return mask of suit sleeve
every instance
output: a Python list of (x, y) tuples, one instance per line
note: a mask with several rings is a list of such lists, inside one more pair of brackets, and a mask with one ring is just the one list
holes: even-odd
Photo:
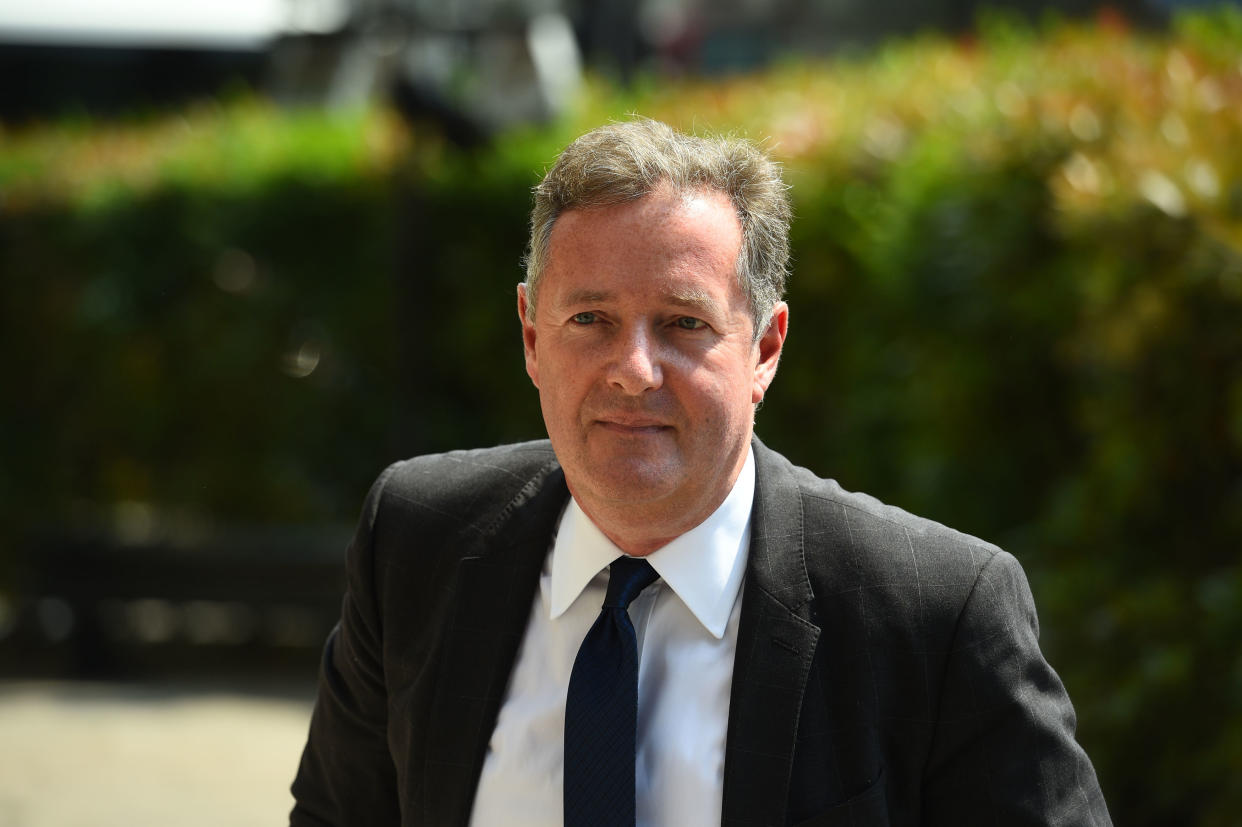
[(959, 616), (942, 683), (939, 720), (925, 777), (924, 822), (930, 825), (1112, 825), (1091, 762), (1074, 738), (1075, 715), (1062, 683), (1043, 656), (1038, 645), (1038, 623), (1028, 583), (1017, 560), (1001, 551), (984, 564)]
[(331, 633), (323, 651), (317, 696), (307, 741), (292, 788), (295, 804), (290, 816), (290, 827), (396, 825), (400, 822), (394, 766), (387, 743), (387, 695), (382, 658), (382, 633), (374, 579), (374, 537), (384, 485), (395, 465), (383, 473), (369, 492), (358, 527), (347, 554), (347, 588), (340, 621)]

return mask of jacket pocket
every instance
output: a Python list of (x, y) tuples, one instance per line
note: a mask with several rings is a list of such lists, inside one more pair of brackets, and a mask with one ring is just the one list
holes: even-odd
[(882, 771), (875, 781), (864, 791), (843, 803), (835, 805), (813, 817), (796, 823), (795, 827), (868, 827), (882, 827), (889, 824), (884, 773)]

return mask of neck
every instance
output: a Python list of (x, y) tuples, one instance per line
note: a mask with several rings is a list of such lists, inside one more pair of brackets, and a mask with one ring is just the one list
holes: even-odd
[(631, 534), (619, 534), (596, 519), (589, 511), (586, 515), (596, 524), (609, 540), (628, 556), (635, 557), (644, 557), (660, 549), (695, 526), (691, 525), (683, 531), (670, 534), (666, 536), (644, 535), (640, 532), (635, 532)]
[(707, 493), (696, 503), (681, 499), (647, 503), (617, 502), (595, 499), (569, 485), (570, 493), (586, 515), (612, 543), (628, 556), (644, 557), (658, 550), (708, 519), (724, 502), (733, 490), (749, 454), (744, 453), (727, 479), (727, 485)]

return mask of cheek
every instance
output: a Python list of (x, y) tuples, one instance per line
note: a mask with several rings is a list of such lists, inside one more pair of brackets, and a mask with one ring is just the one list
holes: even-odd
[(753, 387), (753, 376), (744, 370), (730, 375), (727, 380), (720, 383), (715, 389), (715, 394), (711, 399), (720, 430), (734, 431), (749, 428), (753, 422), (754, 416)]
[(540, 400), (545, 420), (550, 427), (568, 427), (577, 421), (582, 405), (582, 394), (572, 379), (572, 374), (554, 372), (550, 373), (544, 369), (543, 382), (540, 386)]
[(686, 378), (687, 386), (705, 405), (721, 409), (732, 409), (740, 404), (739, 400), (748, 400), (754, 383), (754, 373), (749, 364), (740, 361), (735, 357), (716, 361), (702, 361), (688, 363), (688, 368), (682, 375)]

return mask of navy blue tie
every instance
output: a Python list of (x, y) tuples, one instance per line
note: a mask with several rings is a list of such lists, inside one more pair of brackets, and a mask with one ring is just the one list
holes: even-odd
[(638, 659), (636, 633), (627, 611), (632, 600), (659, 576), (645, 559), (620, 557), (611, 564), (606, 598), (599, 616), (583, 640), (570, 675), (565, 717), (564, 786), (564, 827), (633, 827), (636, 818), (635, 779)]

